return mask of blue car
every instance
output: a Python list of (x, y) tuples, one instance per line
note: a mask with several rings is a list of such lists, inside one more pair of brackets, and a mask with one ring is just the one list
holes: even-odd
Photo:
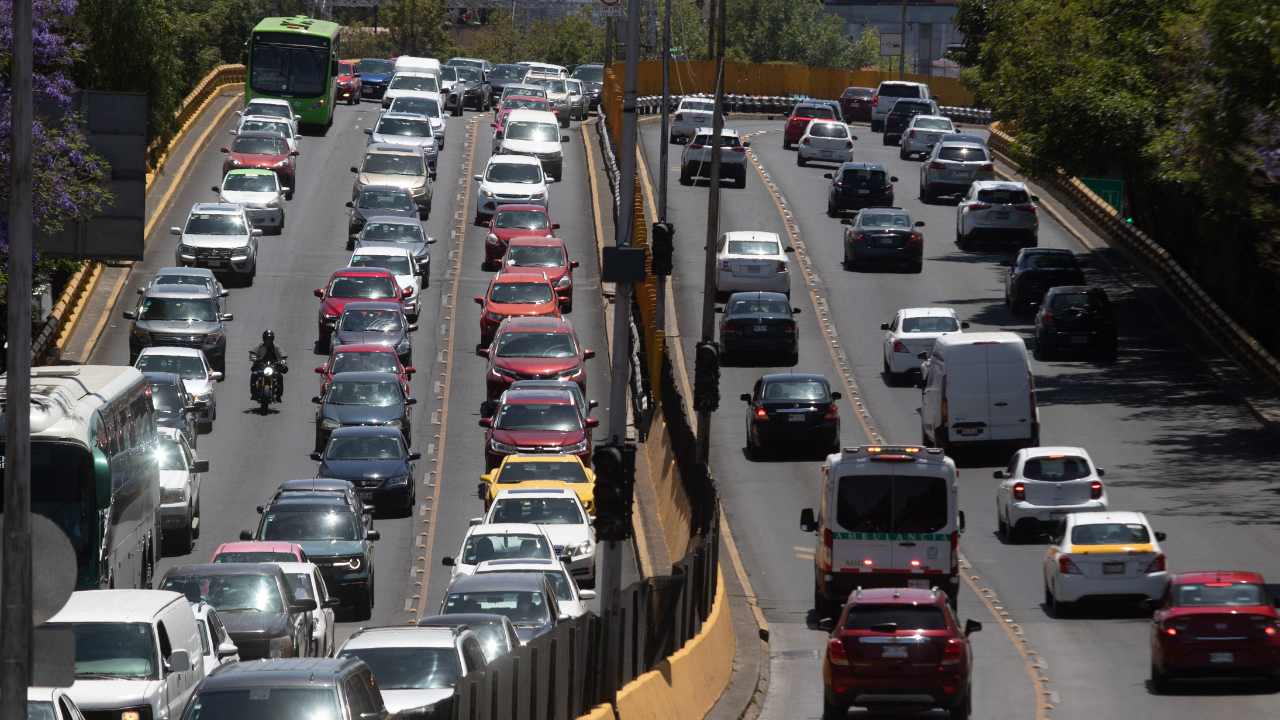
[(354, 485), (361, 501), (382, 508), (410, 510), (415, 506), (415, 461), (421, 458), (421, 453), (409, 451), (399, 430), (391, 427), (366, 426), (340, 428), (333, 431), (324, 450), (311, 453), (311, 458), (319, 462), (317, 477), (347, 480)]
[(355, 68), (361, 79), (361, 99), (367, 98), (379, 100), (383, 97), (393, 73), (395, 65), (391, 60), (366, 58), (358, 60)]

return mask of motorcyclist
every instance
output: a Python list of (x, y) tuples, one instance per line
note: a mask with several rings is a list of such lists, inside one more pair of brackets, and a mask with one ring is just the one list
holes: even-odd
[(275, 335), (273, 331), (269, 329), (262, 333), (262, 343), (250, 354), (253, 361), (251, 376), (251, 393), (252, 399), (257, 400), (256, 390), (261, 372), (267, 365), (272, 364), (276, 365), (279, 372), (275, 385), (276, 391), (274, 400), (280, 402), (284, 386), (284, 375), (287, 371), (287, 356), (281, 347), (274, 342)]

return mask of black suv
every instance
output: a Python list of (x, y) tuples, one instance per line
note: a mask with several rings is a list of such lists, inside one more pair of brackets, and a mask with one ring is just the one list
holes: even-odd
[(841, 165), (837, 172), (824, 174), (824, 178), (831, 180), (829, 191), (827, 215), (835, 218), (843, 211), (860, 209), (868, 207), (890, 207), (894, 205), (894, 183), (898, 181), (897, 176), (889, 176), (884, 166), (880, 163), (846, 162)]
[(1087, 286), (1056, 286), (1048, 291), (1035, 317), (1036, 349), (1042, 360), (1049, 360), (1059, 349), (1074, 350), (1088, 350), (1098, 352), (1108, 361), (1115, 361), (1118, 351), (1117, 324), (1113, 308), (1104, 290), (1100, 288)]
[(187, 705), (181, 720), (214, 717), (288, 718), (293, 717), (322, 717), (328, 720), (388, 720), (391, 716), (385, 706), (380, 690), (369, 666), (360, 659), (307, 658), (283, 660), (261, 663), (231, 663), (220, 666), (201, 682)]
[(233, 315), (221, 312), (221, 298), (212, 290), (202, 285), (160, 285), (139, 289), (143, 291), (135, 309), (123, 312), (123, 317), (131, 321), (129, 336), (130, 364), (134, 364), (145, 346), (171, 346), (192, 347), (202, 350), (214, 371), (225, 373), (226, 351), (226, 323), (233, 320)]
[(318, 566), (330, 593), (344, 606), (352, 606), (357, 620), (369, 620), (374, 601), (375, 576), (373, 542), (381, 538), (378, 531), (367, 528), (363, 508), (353, 507), (345, 494), (317, 494), (285, 494), (264, 507), (257, 531), (241, 531), (241, 540), (292, 542), (301, 546), (311, 562)]
[(914, 221), (906, 209), (893, 208), (870, 208), (862, 210), (851, 220), (847, 219), (840, 221), (846, 226), (843, 237), (843, 265), (850, 270), (855, 270), (868, 262), (903, 265), (912, 273), (921, 273), (923, 261), (923, 235), (918, 229), (926, 224), (922, 221)]
[(893, 145), (898, 143), (905, 129), (911, 123), (911, 118), (917, 115), (940, 115), (937, 103), (933, 100), (915, 99), (904, 98), (897, 101), (890, 110), (884, 122), (883, 133), (883, 145)]
[(1053, 248), (1023, 248), (1014, 261), (1001, 261), (1001, 265), (1010, 268), (1005, 283), (1005, 303), (1015, 315), (1041, 300), (1050, 288), (1061, 286), (1078, 286), (1086, 284), (1082, 268), (1087, 266), (1086, 261), (1078, 260), (1070, 250)]

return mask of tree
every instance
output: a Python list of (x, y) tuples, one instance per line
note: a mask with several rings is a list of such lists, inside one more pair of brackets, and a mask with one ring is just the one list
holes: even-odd
[(385, 8), (386, 22), (393, 49), (397, 55), (429, 57), (448, 57), (456, 54), (459, 48), (443, 28), (448, 19), (448, 12), (439, 0), (397, 0)]
[(845, 21), (836, 15), (822, 12), (822, 5), (814, 0), (734, 0), (727, 5), (727, 25), (726, 42), (733, 50), (727, 52), (748, 62), (763, 63), (781, 62), (820, 67), (843, 68), (860, 68), (874, 63), (878, 52), (878, 41), (874, 42), (874, 30), (855, 41), (844, 34)]

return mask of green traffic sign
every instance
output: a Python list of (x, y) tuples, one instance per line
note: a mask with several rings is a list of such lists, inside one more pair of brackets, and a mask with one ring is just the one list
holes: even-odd
[(1124, 215), (1123, 198), (1124, 184), (1122, 180), (1091, 178), (1079, 178), (1081, 182), (1102, 199), (1110, 205), (1123, 217)]

